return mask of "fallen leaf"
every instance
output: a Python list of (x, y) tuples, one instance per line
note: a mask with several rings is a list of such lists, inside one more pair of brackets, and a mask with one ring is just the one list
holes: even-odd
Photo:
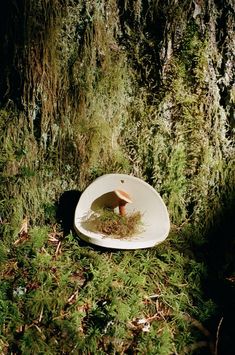
[(16, 241), (15, 239), (14, 245), (17, 245), (22, 243), (28, 239), (28, 234), (22, 234)]
[(23, 242), (28, 239), (28, 219), (29, 218), (25, 217), (22, 222), (21, 227), (18, 234), (18, 238), (19, 239), (15, 240), (14, 245), (17, 245)]
[(59, 243), (60, 240), (63, 236), (63, 232), (61, 232), (57, 231), (57, 226), (55, 225), (53, 225), (52, 230), (53, 231), (48, 234), (48, 240), (53, 243)]
[(19, 236), (23, 235), (28, 234), (28, 219), (29, 218), (25, 217), (22, 222), (21, 228), (18, 234), (19, 234)]

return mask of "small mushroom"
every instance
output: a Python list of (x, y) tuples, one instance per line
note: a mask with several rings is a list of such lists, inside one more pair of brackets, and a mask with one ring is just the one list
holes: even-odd
[(124, 216), (126, 214), (125, 207), (127, 203), (132, 203), (132, 200), (130, 196), (127, 192), (120, 190), (115, 190), (114, 192), (115, 194), (118, 198), (118, 202), (119, 212), (121, 216)]

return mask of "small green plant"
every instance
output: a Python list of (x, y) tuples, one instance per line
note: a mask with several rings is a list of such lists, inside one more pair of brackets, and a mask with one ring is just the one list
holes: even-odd
[(84, 223), (87, 228), (95, 232), (99, 232), (108, 236), (113, 236), (111, 237), (122, 239), (130, 237), (136, 234), (141, 232), (141, 213), (138, 211), (131, 213), (122, 216), (116, 213), (115, 211), (107, 209), (102, 209), (97, 213), (93, 213), (86, 219)]

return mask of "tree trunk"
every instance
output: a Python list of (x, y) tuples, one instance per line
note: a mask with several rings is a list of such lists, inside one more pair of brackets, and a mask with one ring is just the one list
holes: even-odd
[(23, 113), (30, 138), (34, 143), (41, 160), (51, 161), (60, 174), (66, 165), (76, 182), (82, 189), (97, 176), (109, 171), (121, 171), (134, 174), (150, 182), (163, 196), (169, 208), (174, 223), (178, 224), (191, 217), (197, 222), (206, 214), (206, 223), (213, 219), (213, 210), (217, 208), (223, 195), (227, 195), (233, 185), (234, 152), (232, 146), (234, 133), (234, 1), (173, 1), (162, 2), (155, 0), (150, 1), (112, 0), (107, 2), (54, 0), (50, 2), (41, 0), (36, 3), (28, 0), (15, 1), (11, 0), (1, 12), (1, 83), (0, 100), (3, 106), (12, 103)]

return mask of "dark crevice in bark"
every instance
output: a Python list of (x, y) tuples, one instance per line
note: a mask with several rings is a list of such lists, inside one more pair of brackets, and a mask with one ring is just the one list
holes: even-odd
[(14, 101), (17, 104), (21, 106), (22, 78), (21, 74), (23, 69), (22, 64), (20, 66), (19, 58), (22, 57), (24, 49), (24, 0), (14, 1), (15, 0), (10, 0), (5, 2), (1, 2), (0, 9), (0, 68), (1, 66), (0, 75), (0, 102), (4, 104), (10, 99)]

